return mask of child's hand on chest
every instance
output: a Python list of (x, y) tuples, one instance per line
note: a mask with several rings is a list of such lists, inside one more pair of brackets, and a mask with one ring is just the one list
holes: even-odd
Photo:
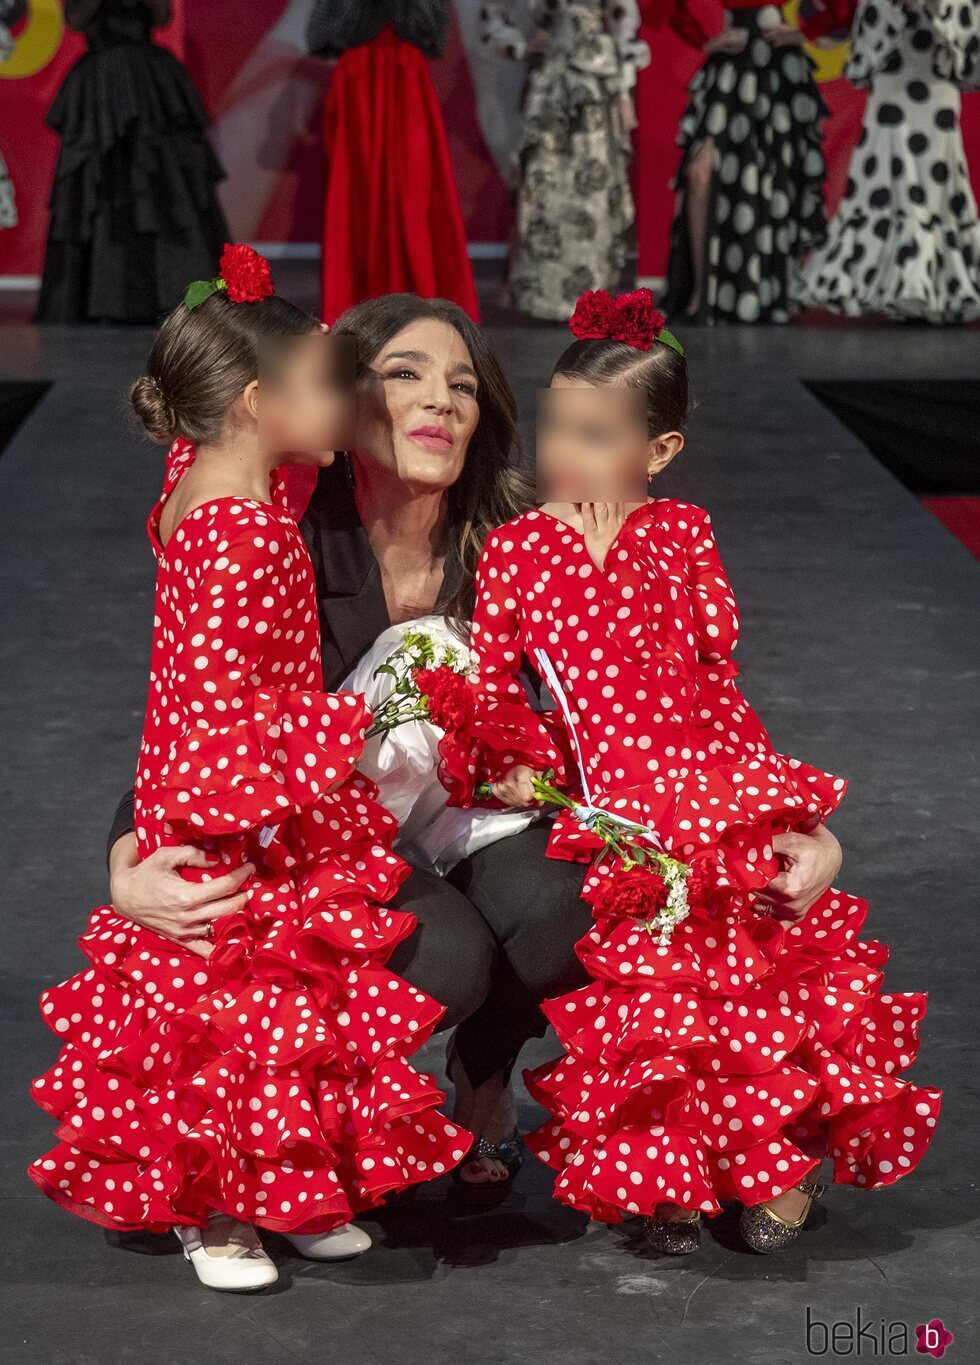
[(605, 568), (608, 553), (631, 513), (643, 504), (631, 503), (610, 503), (594, 502), (581, 504), (582, 531), (586, 547), (591, 558), (601, 571)]

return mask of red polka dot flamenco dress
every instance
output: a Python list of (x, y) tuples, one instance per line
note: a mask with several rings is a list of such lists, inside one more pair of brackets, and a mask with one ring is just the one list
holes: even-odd
[[(608, 864), (590, 872), (583, 892), (596, 920), (576, 949), (593, 982), (544, 1006), (565, 1050), (562, 1059), (527, 1073), (528, 1087), (554, 1118), (530, 1136), (530, 1146), (557, 1171), (556, 1196), (602, 1221), (652, 1212), (661, 1199), (716, 1215), (727, 1198), (757, 1205), (789, 1189), (829, 1154), (837, 1182), (872, 1188), (888, 1185), (913, 1169), (929, 1143), (940, 1110), (941, 1091), (914, 1086), (898, 1076), (915, 1059), (925, 994), (881, 992), (887, 947), (857, 938), (869, 908), (864, 900), (830, 888), (797, 925), (760, 913), (754, 898), (780, 871), (771, 846), (775, 832), (809, 828), (839, 805), (846, 782), (774, 752), (766, 732), (735, 684), (736, 605), (704, 510), (663, 498), (633, 512), (598, 569), (580, 532), (540, 510), (527, 513), (490, 535), (479, 573), (473, 639), (478, 659), (477, 718), (465, 765), (443, 774), (456, 796), (474, 782), (498, 778), (516, 763), (555, 768), (558, 785), (576, 787), (570, 745), (555, 742), (555, 721), (532, 713), (516, 677), (523, 651), (544, 650), (564, 693), (593, 803), (652, 828), (667, 851), (690, 865), (689, 912), (666, 944), (608, 898)], [(557, 820), (549, 851), (556, 857), (588, 858), (600, 844), (567, 812)]]
[(253, 860), (246, 910), (214, 921), (214, 950), (207, 960), (100, 907), (79, 941), (92, 966), (42, 995), (43, 1016), (64, 1044), (58, 1063), (32, 1087), (38, 1103), (58, 1120), (58, 1145), (28, 1172), (44, 1192), (76, 1214), (111, 1228), (156, 1230), (204, 1224), (213, 1209), (272, 1230), (325, 1232), (396, 1191), (445, 1171), (462, 1159), (471, 1139), (436, 1110), (443, 1094), (407, 1060), (431, 1032), (443, 1007), (385, 969), (386, 956), (415, 927), (413, 916), (383, 907), (408, 870), (390, 850), (396, 823), (374, 800), (375, 788), (354, 769), (371, 716), (360, 696), (323, 693), (316, 603), (310, 559), (279, 484), (273, 504), (223, 496), (194, 510), (162, 548), (157, 534), (162, 506), (193, 458), (193, 447), (179, 440), (171, 450), (166, 486), (148, 527), (158, 563), (150, 690), (136, 785), (136, 827), (141, 857), (163, 845), (194, 843), (221, 860), (217, 873)]

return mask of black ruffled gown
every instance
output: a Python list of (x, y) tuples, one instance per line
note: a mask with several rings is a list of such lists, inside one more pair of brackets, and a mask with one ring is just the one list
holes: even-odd
[(205, 135), (209, 117), (182, 63), (168, 50), (152, 42), (151, 31), (167, 8), (140, 0), (102, 0), (96, 7), (67, 4), (66, 17), (84, 32), (90, 50), (69, 70), (46, 119), (62, 140), (50, 201), (51, 216), (37, 320), (52, 322), (115, 322), (152, 323), (178, 303), (189, 281), (216, 276), (222, 247), (230, 235), (215, 190), (224, 173)]

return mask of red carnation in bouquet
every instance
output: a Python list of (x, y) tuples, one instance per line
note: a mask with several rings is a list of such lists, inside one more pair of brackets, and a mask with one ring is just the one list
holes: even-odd
[(420, 669), (413, 676), (420, 696), (425, 703), (429, 720), (450, 735), (466, 731), (474, 718), (475, 706), (473, 692), (465, 677), (453, 668), (444, 665), (439, 667)]
[(702, 858), (694, 858), (691, 863), (687, 879), (687, 891), (689, 904), (696, 907), (705, 904), (709, 896), (715, 888), (715, 879), (706, 859)]
[(257, 302), (274, 295), (269, 262), (247, 244), (225, 244), (219, 266), (220, 278), (225, 282), (229, 299), (235, 303)]
[(596, 890), (593, 900), (593, 907), (597, 917), (652, 920), (666, 905), (669, 897), (669, 888), (664, 877), (653, 866), (635, 866), (614, 872)]
[(620, 295), (615, 302), (615, 317), (611, 334), (612, 339), (623, 342), (641, 350), (649, 350), (664, 328), (665, 320), (662, 314), (655, 308), (651, 291), (645, 287)]

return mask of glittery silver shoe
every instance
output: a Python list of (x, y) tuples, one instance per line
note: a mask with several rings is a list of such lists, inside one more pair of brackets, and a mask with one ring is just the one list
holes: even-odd
[(662, 1219), (651, 1215), (643, 1220), (643, 1235), (648, 1244), (657, 1250), (670, 1255), (686, 1255), (695, 1252), (700, 1244), (700, 1229), (701, 1219), (699, 1211), (692, 1215), (679, 1219)]
[(799, 1234), (809, 1214), (813, 1199), (822, 1197), (826, 1186), (804, 1179), (795, 1188), (809, 1196), (800, 1219), (790, 1223), (762, 1204), (744, 1208), (741, 1214), (739, 1228), (742, 1237), (754, 1251), (764, 1254), (772, 1253), (790, 1244)]

